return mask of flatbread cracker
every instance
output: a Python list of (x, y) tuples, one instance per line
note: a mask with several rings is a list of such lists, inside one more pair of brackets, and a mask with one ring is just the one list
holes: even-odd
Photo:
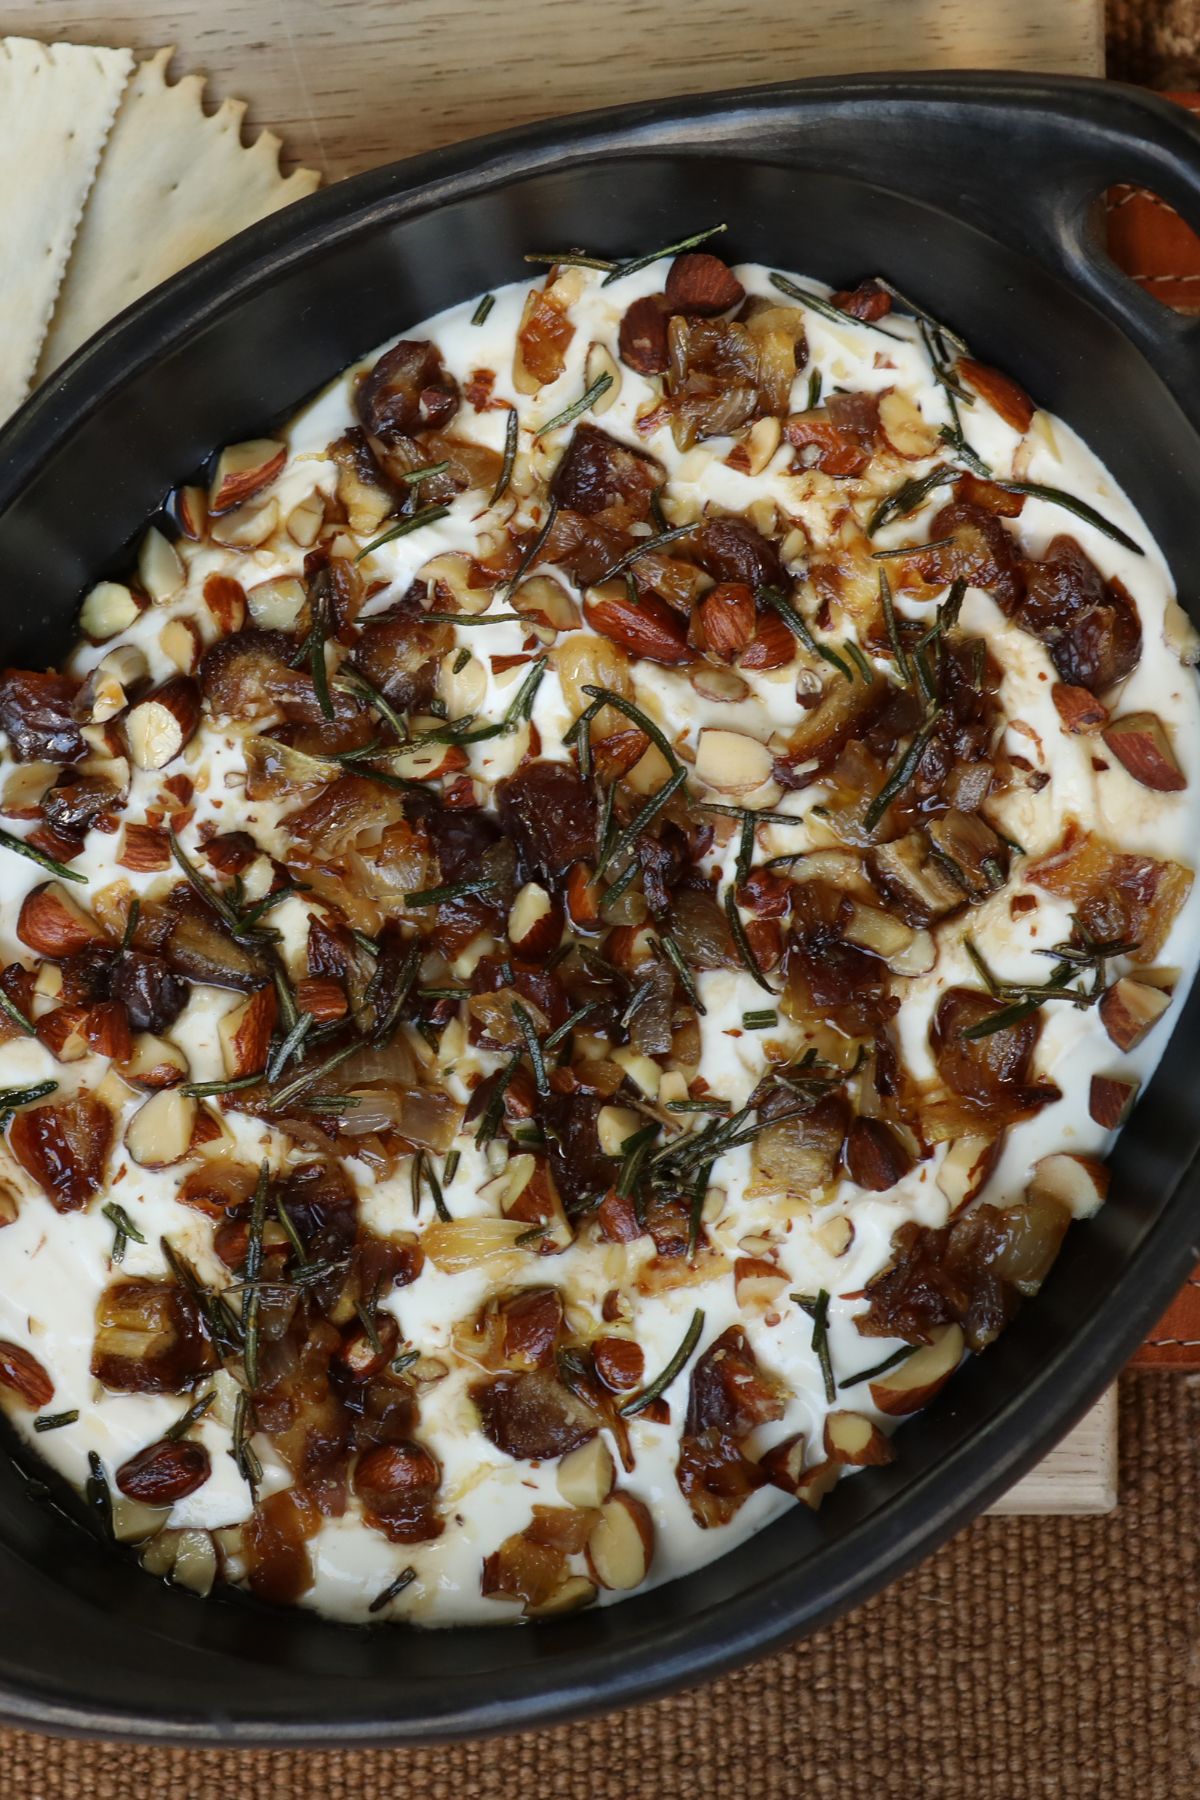
[(38, 377), (44, 378), (93, 333), (140, 296), (249, 225), (316, 189), (321, 176), (303, 168), (284, 179), (278, 170), (279, 138), (265, 129), (248, 149), (240, 141), (246, 103), (230, 98), (210, 117), (203, 113), (204, 78), (191, 75), (170, 86), (165, 75), (174, 50), (165, 49), (139, 67), (130, 82), (105, 149), (43, 351)]
[(29, 39), (5, 37), (0, 42), (0, 423), (13, 411), (28, 391), (86, 200), (133, 61), (131, 51), (64, 44), (46, 46)]

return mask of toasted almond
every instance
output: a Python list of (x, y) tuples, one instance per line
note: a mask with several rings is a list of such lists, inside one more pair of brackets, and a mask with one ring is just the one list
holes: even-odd
[(123, 843), (118, 862), (120, 866), (135, 872), (144, 873), (166, 871), (171, 865), (170, 841), (166, 831), (141, 823), (126, 823), (123, 829)]
[(88, 1053), (90, 1046), (87, 1033), (87, 1007), (71, 1004), (59, 1006), (41, 1015), (36, 1021), (36, 1034), (40, 1042), (61, 1062), (71, 1062), (79, 1060)]
[(641, 1129), (645, 1122), (641, 1116), (630, 1108), (609, 1105), (601, 1108), (597, 1118), (597, 1131), (601, 1150), (606, 1156), (620, 1157), (625, 1141)]
[(935, 1329), (930, 1344), (918, 1349), (894, 1369), (870, 1384), (871, 1400), (880, 1411), (891, 1416), (901, 1416), (918, 1410), (929, 1402), (954, 1372), (963, 1354), (964, 1338), (960, 1326), (952, 1324)]
[(528, 1618), (542, 1618), (558, 1616), (578, 1610), (594, 1601), (597, 1593), (595, 1584), (582, 1575), (568, 1575), (548, 1598), (536, 1603), (527, 1603), (524, 1610)]
[(914, 1156), (898, 1130), (883, 1119), (860, 1116), (853, 1121), (844, 1151), (848, 1171), (852, 1180), (860, 1187), (871, 1192), (887, 1192), (893, 1188), (907, 1175), (914, 1165)]
[(760, 1459), (760, 1466), (772, 1484), (795, 1496), (804, 1475), (807, 1448), (804, 1434), (793, 1434), (769, 1448)]
[(79, 705), (86, 710), (89, 721), (95, 725), (102, 725), (122, 712), (128, 703), (128, 695), (148, 675), (148, 664), (144, 653), (138, 645), (123, 644), (109, 651), (90, 674), (80, 697)]
[(1125, 1121), (1137, 1097), (1139, 1084), (1133, 1080), (1095, 1074), (1091, 1079), (1089, 1098), (1089, 1113), (1094, 1122), (1109, 1130), (1118, 1129)]
[(1054, 683), (1051, 689), (1051, 695), (1065, 730), (1072, 734), (1097, 733), (1108, 721), (1108, 711), (1102, 702), (1086, 688), (1070, 684)]
[(183, 567), (175, 548), (157, 528), (150, 528), (142, 541), (138, 558), (138, 577), (143, 589), (153, 602), (160, 603), (172, 598), (183, 586), (185, 577)]
[(756, 1256), (743, 1256), (735, 1260), (734, 1267), (735, 1299), (742, 1312), (765, 1312), (775, 1304), (788, 1284), (788, 1280), (777, 1264)]
[(246, 621), (247, 603), (246, 595), (241, 583), (230, 577), (214, 572), (206, 578), (203, 590), (204, 603), (220, 636), (226, 636), (241, 630)]
[(80, 908), (60, 883), (51, 881), (39, 885), (28, 892), (23, 900), (18, 917), (16, 933), (21, 942), (40, 955), (59, 961), (83, 949), (103, 935), (94, 919)]
[(131, 589), (119, 583), (106, 581), (98, 584), (90, 590), (83, 603), (79, 618), (80, 629), (95, 642), (102, 642), (129, 628), (137, 618), (140, 610), (139, 604)]
[(591, 410), (594, 415), (600, 416), (612, 406), (619, 396), (622, 383), (621, 371), (605, 344), (596, 340), (589, 347), (585, 361), (584, 386), (589, 389), (607, 373), (611, 383), (593, 403)]
[(598, 1435), (560, 1458), (556, 1476), (558, 1491), (569, 1505), (583, 1509), (600, 1507), (611, 1493), (615, 1479), (615, 1467), (612, 1455), (602, 1436)]
[(1111, 1041), (1123, 1052), (1128, 1052), (1137, 1046), (1169, 1008), (1171, 996), (1161, 989), (1129, 977), (1121, 977), (1106, 991), (1099, 1003), (1100, 1018)]
[(1038, 1159), (1033, 1168), (1027, 1190), (1030, 1197), (1050, 1199), (1065, 1207), (1075, 1219), (1089, 1217), (1098, 1210), (1106, 1197), (1110, 1178), (1110, 1170), (1100, 1158), (1069, 1153), (1054, 1153)]
[(707, 662), (697, 662), (688, 672), (688, 678), (695, 690), (704, 698), (714, 702), (734, 704), (744, 700), (750, 693), (750, 685), (732, 670), (715, 666)]
[(754, 636), (757, 622), (754, 594), (748, 585), (738, 582), (719, 582), (703, 596), (692, 617), (699, 634), (697, 639), (710, 654), (724, 662), (733, 662), (749, 644)]
[(1029, 428), (1035, 413), (1033, 402), (1015, 380), (990, 366), (969, 358), (960, 358), (957, 365), (958, 374), (978, 394), (1017, 432), (1024, 434)]
[(456, 649), (447, 653), (440, 662), (438, 683), (440, 695), (453, 717), (459, 718), (479, 710), (485, 698), (488, 682), (488, 672), (483, 662), (477, 656), (469, 655), (460, 663), (461, 652)]
[(809, 1467), (799, 1476), (795, 1490), (796, 1498), (814, 1511), (818, 1510), (823, 1501), (836, 1485), (840, 1475), (842, 1465), (832, 1460), (826, 1460)]
[(937, 1186), (950, 1202), (951, 1217), (979, 1195), (997, 1164), (1004, 1137), (966, 1136), (950, 1142), (937, 1174)]
[(906, 394), (897, 389), (892, 389), (879, 396), (879, 421), (883, 434), (894, 451), (904, 459), (922, 459), (936, 454), (939, 444), (937, 432), (924, 418), (916, 403)]
[(120, 1073), (127, 1082), (140, 1088), (159, 1089), (177, 1085), (187, 1079), (189, 1072), (188, 1060), (182, 1049), (172, 1041), (147, 1032), (137, 1034), (133, 1037), (129, 1056), (119, 1064)]
[(156, 770), (167, 766), (184, 748), (194, 735), (200, 721), (201, 701), (199, 688), (192, 678), (183, 674), (173, 677), (131, 709), (125, 721), (125, 731), (132, 763), (144, 770)]
[(568, 874), (566, 897), (566, 911), (574, 929), (585, 935), (596, 935), (605, 929), (599, 906), (601, 889), (588, 865), (580, 862), (573, 865)]
[(325, 508), (325, 497), (318, 489), (294, 506), (287, 516), (284, 526), (288, 535), (300, 548), (310, 549), (316, 542), (324, 522)]
[(346, 1016), (350, 1006), (345, 991), (340, 982), (330, 977), (311, 976), (297, 981), (295, 991), (297, 1008), (302, 1013), (311, 1015), (318, 1024), (331, 1023)]
[(196, 621), (186, 618), (175, 618), (166, 623), (159, 635), (159, 645), (164, 655), (183, 675), (190, 675), (197, 668), (203, 649), (203, 639)]
[(813, 1236), (822, 1249), (830, 1256), (840, 1257), (846, 1254), (854, 1240), (855, 1232), (853, 1222), (844, 1215), (835, 1215), (814, 1229)]
[(1156, 715), (1149, 712), (1139, 712), (1112, 719), (1102, 732), (1104, 744), (1138, 783), (1154, 792), (1177, 792), (1187, 787), (1186, 778), (1180, 768), (1165, 729)]
[(586, 1551), (588, 1565), (597, 1582), (609, 1590), (627, 1591), (640, 1585), (648, 1573), (654, 1550), (654, 1525), (648, 1509), (643, 1502), (628, 1492), (617, 1490), (600, 1506), (600, 1518), (588, 1537)]
[(518, 585), (512, 596), (513, 610), (555, 632), (568, 632), (576, 630), (580, 621), (579, 613), (573, 601), (562, 584), (550, 576), (538, 574), (530, 577)]
[(209, 495), (209, 513), (214, 516), (228, 513), (246, 503), (277, 477), (286, 463), (287, 451), (285, 444), (271, 439), (257, 439), (233, 445), (223, 450), (218, 459)]
[(275, 988), (265, 987), (256, 990), (223, 1015), (217, 1023), (225, 1075), (231, 1080), (260, 1072), (265, 1066), (277, 1009)]
[(245, 600), (250, 619), (255, 627), (265, 630), (293, 631), (301, 625), (307, 604), (307, 599), (302, 582), (295, 577), (284, 576), (260, 583), (246, 591)]
[(878, 1466), (892, 1461), (895, 1453), (890, 1441), (872, 1420), (854, 1411), (836, 1410), (827, 1414), (824, 1425), (824, 1445), (827, 1457), (835, 1462), (855, 1466)]
[(509, 913), (507, 931), (513, 950), (525, 961), (540, 961), (557, 948), (562, 934), (564, 916), (562, 902), (551, 895), (537, 883), (529, 882), (518, 891)]
[(239, 550), (250, 550), (262, 545), (277, 529), (279, 522), (279, 502), (271, 496), (265, 502), (257, 501), (222, 515), (213, 521), (211, 533), (214, 542), (224, 547)]
[(125, 1132), (125, 1146), (131, 1158), (141, 1166), (149, 1168), (167, 1167), (181, 1160), (190, 1150), (196, 1118), (196, 1101), (176, 1087), (168, 1087), (153, 1093), (131, 1118)]
[(720, 728), (706, 727), (700, 732), (696, 757), (695, 772), (698, 779), (719, 793), (747, 794), (769, 781), (773, 772), (773, 758), (765, 744), (742, 733)]

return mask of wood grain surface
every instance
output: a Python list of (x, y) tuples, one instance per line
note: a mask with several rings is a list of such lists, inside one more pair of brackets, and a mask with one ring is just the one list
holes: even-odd
[(173, 73), (207, 72), (213, 105), (230, 95), (249, 101), (247, 127), (267, 125), (283, 136), (290, 156), (334, 179), (418, 151), (512, 125), (595, 106), (748, 83), (878, 69), (982, 67), (1103, 74), (1103, 0), (174, 0), (127, 0), (123, 6), (76, 0), (21, 0), (0, 8), (0, 33), (129, 46), (142, 55), (169, 43), (179, 46)]

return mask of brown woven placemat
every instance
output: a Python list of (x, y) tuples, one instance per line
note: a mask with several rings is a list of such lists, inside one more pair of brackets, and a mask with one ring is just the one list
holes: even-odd
[(1200, 87), (1200, 0), (1108, 0), (1106, 11), (1107, 41), (1107, 71), (1110, 78), (1140, 83), (1162, 89), (1193, 90)]
[(1200, 1796), (1196, 1559), (1200, 1530), (1200, 1378), (1155, 1374), (1128, 1376), (1122, 1384), (1122, 1498), (1119, 1510), (1104, 1518), (980, 1519), (935, 1558), (842, 1622), (793, 1650), (690, 1694), (576, 1727), (463, 1746), (400, 1752), (295, 1753), (198, 1751), (60, 1742), (0, 1732), (0, 1796), (17, 1800), (407, 1800), (822, 1800), (1186, 1800)]

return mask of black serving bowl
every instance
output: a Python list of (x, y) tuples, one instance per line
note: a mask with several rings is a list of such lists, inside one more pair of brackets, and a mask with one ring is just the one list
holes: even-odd
[[(268, 219), (196, 265), (107, 328), (29, 402), (0, 439), (0, 660), (51, 661), (65, 649), (78, 596), (97, 574), (118, 567), (144, 520), (213, 447), (260, 432), (369, 347), (444, 306), (523, 274), (523, 250), (584, 244), (598, 253), (632, 253), (726, 219), (722, 251), (846, 283), (881, 271), (1078, 428), (1130, 493), (1166, 553), (1182, 596), (1200, 592), (1198, 327), (1160, 310), (1105, 259), (1098, 214), (1110, 183), (1141, 181), (1194, 217), (1200, 216), (1200, 129), (1165, 101), (1097, 83), (956, 75), (824, 81), (621, 109), (469, 144), (356, 178)], [(1200, 1047), (1200, 1005), (1193, 993), (1115, 1155), (1111, 1199), (1097, 1218), (1073, 1231), (1039, 1299), (899, 1435), (899, 1461), (841, 1484), (817, 1516), (798, 1507), (720, 1561), (621, 1605), (526, 1629), (357, 1630), (227, 1597), (204, 1601), (154, 1582), (31, 1494), (14, 1466), (0, 1465), (0, 1717), (44, 1729), (208, 1742), (292, 1744), (410, 1741), (527, 1727), (656, 1696), (778, 1647), (867, 1597), (994, 1499), (1079, 1418), (1144, 1335), (1197, 1256), (1197, 1120), (1190, 1071)]]

